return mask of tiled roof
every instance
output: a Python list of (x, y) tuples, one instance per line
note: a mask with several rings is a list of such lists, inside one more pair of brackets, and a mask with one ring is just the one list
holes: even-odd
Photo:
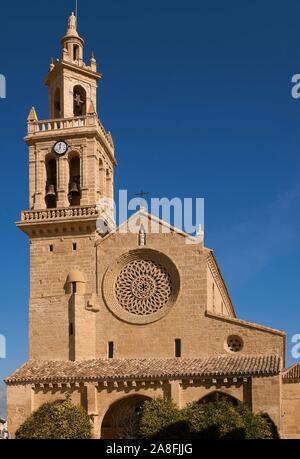
[(202, 359), (125, 359), (121, 360), (113, 359), (109, 360), (105, 359), (72, 362), (68, 361), (30, 361), (25, 364), (5, 381), (9, 383), (20, 382), (24, 383), (66, 382), (95, 381), (106, 381), (148, 379), (164, 379), (168, 378), (233, 376), (268, 375), (278, 374), (280, 370), (280, 358), (276, 355), (263, 355), (251, 356), (245, 355), (231, 356), (227, 355)]
[(283, 373), (283, 380), (285, 381), (294, 380), (299, 381), (300, 379), (300, 363), (298, 363), (286, 369)]

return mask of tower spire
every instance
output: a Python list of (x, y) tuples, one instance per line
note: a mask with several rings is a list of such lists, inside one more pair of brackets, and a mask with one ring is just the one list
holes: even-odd
[(69, 15), (68, 23), (68, 27), (66, 35), (62, 39), (62, 57), (64, 61), (67, 61), (81, 66), (83, 63), (83, 53), (84, 41), (79, 35), (77, 29), (77, 19), (73, 11), (70, 17)]
[(75, 0), (75, 14), (77, 21), (78, 19), (78, 0)]

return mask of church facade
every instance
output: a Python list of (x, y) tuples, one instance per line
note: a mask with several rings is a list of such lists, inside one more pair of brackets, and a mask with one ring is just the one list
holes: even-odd
[[(88, 65), (83, 61), (84, 42), (77, 32), (76, 18), (73, 14), (69, 19), (67, 32), (62, 41), (62, 57), (52, 62), (45, 82), (49, 89), (49, 120), (40, 121), (33, 107), (28, 118), (28, 133), (25, 139), (29, 152), (29, 210), (24, 211), (17, 225), (28, 237), (30, 242), (30, 294), (29, 315), (30, 351), (29, 360), (7, 379), (8, 426), (11, 437), (30, 414), (46, 402), (64, 399), (69, 393), (74, 403), (82, 405), (88, 411), (93, 427), (93, 438), (115, 438), (123, 435), (129, 424), (129, 416), (137, 412), (146, 399), (161, 397), (174, 400), (181, 408), (193, 401), (203, 401), (226, 397), (234, 403), (245, 402), (256, 412), (267, 412), (284, 438), (300, 438), (300, 365), (285, 368), (285, 332), (241, 320), (237, 317), (213, 251), (205, 247), (201, 235), (188, 245), (186, 241), (189, 236), (147, 213), (143, 208), (129, 219), (131, 224), (140, 230), (134, 232), (124, 230), (128, 222), (113, 230), (100, 234), (97, 228), (102, 216), (98, 203), (102, 198), (114, 199), (114, 169), (117, 165), (112, 135), (105, 130), (97, 114), (97, 87), (101, 77), (93, 54)], [(151, 232), (153, 222), (158, 231)]]

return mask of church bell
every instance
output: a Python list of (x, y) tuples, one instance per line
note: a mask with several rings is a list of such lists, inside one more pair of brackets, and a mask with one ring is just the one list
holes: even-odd
[(46, 197), (49, 197), (56, 196), (55, 187), (54, 185), (49, 185), (47, 191)]
[(80, 193), (79, 187), (78, 183), (74, 182), (73, 182), (70, 187), (70, 195), (73, 196), (78, 196)]

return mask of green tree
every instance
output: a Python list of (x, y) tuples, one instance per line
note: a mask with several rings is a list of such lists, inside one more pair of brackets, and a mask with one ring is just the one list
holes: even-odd
[(215, 402), (199, 404), (200, 403), (191, 403), (185, 408), (181, 410), (171, 401), (158, 399), (145, 402), (140, 417), (140, 424), (139, 433), (142, 438), (162, 438), (211, 439), (239, 438), (242, 439), (260, 439), (279, 438), (276, 427), (267, 414), (254, 414), (247, 405), (240, 403), (236, 406), (226, 400), (222, 400)]
[(278, 438), (277, 429), (267, 414), (254, 414), (247, 405), (240, 403), (236, 406), (226, 400), (222, 400), (217, 402), (201, 404), (197, 403), (193, 403), (187, 406), (183, 411), (183, 416), (189, 424), (189, 430), (195, 437), (202, 438), (232, 438), (257, 439)]
[(64, 401), (56, 401), (51, 403), (47, 403), (42, 406), (28, 418), (20, 428), (16, 431), (16, 439), (91, 439), (91, 426), (89, 417), (85, 410), (82, 407), (74, 405), (69, 397)]
[(139, 428), (139, 435), (143, 438), (163, 438), (163, 434), (165, 430), (170, 428), (182, 421), (182, 415), (180, 410), (173, 401), (165, 400), (161, 398), (151, 400), (147, 400), (144, 404), (140, 413)]

